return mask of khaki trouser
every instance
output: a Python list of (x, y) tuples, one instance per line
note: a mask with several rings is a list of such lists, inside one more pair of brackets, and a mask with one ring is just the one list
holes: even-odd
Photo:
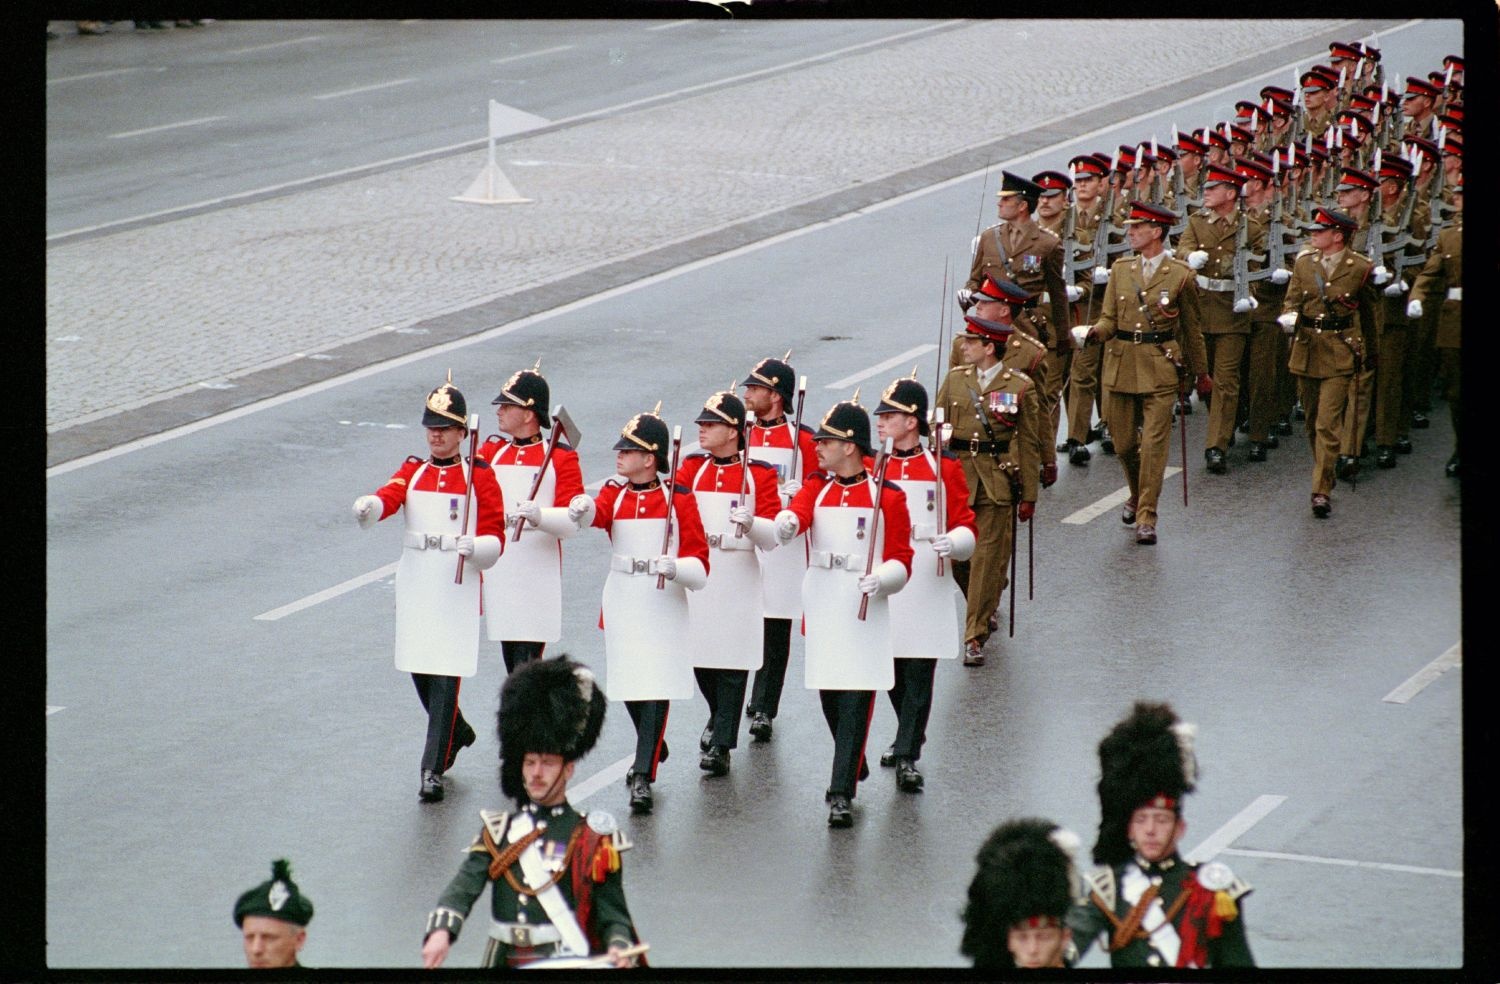
[(1411, 343), (1408, 356), (1409, 369), (1407, 377), (1410, 388), (1408, 399), (1413, 411), (1428, 412), (1431, 408), (1431, 398), (1441, 358), (1440, 351), (1435, 346), (1435, 336), (1442, 305), (1434, 302), (1425, 310), (1418, 330)]
[(1245, 333), (1228, 332), (1224, 333), (1204, 333), (1203, 337), (1213, 381), (1205, 447), (1226, 450), (1234, 430), (1239, 403), (1241, 365), (1249, 335)]
[(1105, 417), (1128, 482), (1131, 498), (1136, 501), (1137, 524), (1156, 526), (1157, 510), (1170, 448), (1173, 427), (1172, 408), (1177, 399), (1175, 389), (1143, 394), (1111, 392), (1105, 392)]
[[(1373, 403), (1375, 395), (1375, 370), (1366, 368), (1358, 375), (1358, 393), (1357, 416), (1353, 414), (1346, 414), (1341, 432), (1340, 453), (1352, 457), (1360, 457), (1369, 428)], [(1307, 419), (1311, 421), (1312, 415), (1304, 397), (1302, 403)]]
[(1375, 386), (1375, 439), (1377, 447), (1390, 447), (1409, 433), (1410, 410), (1406, 383), (1408, 350), (1414, 333), (1409, 325), (1388, 323), (1380, 333), (1377, 345), (1378, 359)]
[(1351, 390), (1349, 375), (1324, 378), (1298, 377), (1300, 399), (1305, 413), (1306, 428), (1313, 454), (1312, 493), (1330, 494), (1334, 483), (1336, 462), (1340, 451), (1342, 436), (1347, 434), (1346, 422), (1351, 415), (1346, 412)]
[(1096, 406), (1102, 406), (1099, 384), (1099, 375), (1103, 349), (1102, 344), (1092, 343), (1072, 353), (1070, 371), (1070, 381), (1067, 389), (1066, 406), (1068, 422), (1067, 439), (1086, 445)]
[(1055, 444), (1060, 417), (1060, 400), (1069, 365), (1069, 352), (1060, 353), (1048, 348), (1034, 376), (1038, 388), (1039, 404), (1039, 429), (1043, 431), (1039, 436), (1041, 465), (1056, 464), (1057, 456)]
[(1454, 436), (1454, 453), (1458, 453), (1460, 417), (1460, 348), (1440, 348), (1435, 350), (1438, 356), (1444, 381), (1444, 397), (1449, 405)]
[(1298, 401), (1297, 384), (1289, 369), (1290, 337), (1284, 332), (1278, 332), (1278, 338), (1275, 358), (1276, 364), (1276, 383), (1274, 413), (1276, 421), (1285, 421), (1290, 422), (1294, 405)]
[(952, 562), (954, 577), (966, 598), (965, 641), (978, 640), (982, 643), (989, 635), (988, 621), (998, 608), (1003, 591), (1008, 585), (1008, 571), (1013, 548), (1012, 525), (1012, 506), (1010, 502), (998, 502), (987, 497), (981, 487), (973, 507), (976, 523), (976, 547), (971, 559), (965, 562)]
[(1271, 424), (1277, 419), (1277, 370), (1278, 354), (1283, 367), (1286, 360), (1284, 352), (1284, 332), (1277, 322), (1253, 323), (1249, 343), (1248, 375), (1245, 381), (1249, 396), (1248, 437), (1251, 442), (1266, 442)]

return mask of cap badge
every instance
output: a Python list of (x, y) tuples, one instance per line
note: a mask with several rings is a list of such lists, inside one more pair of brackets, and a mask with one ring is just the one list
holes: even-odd
[(268, 893), (268, 903), (273, 911), (279, 911), (291, 899), (291, 894), (286, 885), (278, 879), (272, 885)]

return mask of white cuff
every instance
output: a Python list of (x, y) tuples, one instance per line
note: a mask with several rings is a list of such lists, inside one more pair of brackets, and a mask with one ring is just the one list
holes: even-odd
[(580, 532), (580, 527), (576, 525), (569, 519), (566, 507), (543, 507), (540, 511), (539, 521), (535, 529), (553, 536), (558, 539), (566, 539)]
[(974, 533), (966, 527), (962, 526), (948, 529), (947, 534), (954, 544), (948, 560), (957, 561), (966, 561), (972, 556), (976, 548), (976, 539)]
[(500, 540), (497, 536), (489, 535), (482, 535), (474, 537), (475, 543), (474, 552), (468, 559), (469, 563), (475, 568), (482, 571), (493, 567), (502, 552), (502, 545)]
[(699, 590), (707, 583), (708, 573), (701, 560), (695, 557), (677, 557), (676, 562), (676, 573), (672, 581), (687, 590)]
[(879, 578), (880, 584), (879, 596), (890, 595), (900, 590), (906, 583), (908, 576), (906, 568), (898, 561), (892, 560), (887, 560), (875, 567), (872, 573)]
[[(367, 495), (357, 499), (354, 504), (355, 517), (361, 529), (367, 529), (379, 522), (383, 513), (383, 502), (377, 496)], [(361, 517), (357, 510), (367, 502), (371, 505), (368, 515)]]
[(761, 517), (755, 517), (748, 531), (748, 535), (757, 548), (764, 552), (775, 549), (780, 543), (775, 534), (774, 521)]

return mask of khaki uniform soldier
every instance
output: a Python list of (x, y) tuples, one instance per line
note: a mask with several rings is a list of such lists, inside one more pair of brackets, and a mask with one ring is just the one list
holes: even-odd
[(1015, 331), (1009, 320), (1030, 295), (1013, 283), (995, 282), (1011, 302), (1003, 320), (991, 321), (968, 315), (963, 340), (966, 366), (951, 370), (938, 391), (934, 406), (943, 408), (953, 431), (947, 448), (958, 456), (970, 492), (969, 503), (974, 512), (977, 543), (972, 560), (954, 563), (954, 575), (966, 598), (964, 666), (978, 666), (984, 663), (982, 648), (991, 633), (990, 620), (1008, 583), (1007, 567), (1013, 546), (1013, 521), (1028, 522), (1034, 513), (1038, 481), (1037, 434), (1040, 407), (1033, 380), (1026, 373), (1005, 367), (999, 358)]
[(1299, 79), (1303, 92), (1303, 103), (1305, 108), (1304, 131), (1316, 138), (1322, 137), (1334, 121), (1337, 108), (1334, 90), (1337, 84), (1336, 77), (1332, 79), (1315, 68), (1303, 73)]
[(1197, 286), (1188, 264), (1164, 255), (1165, 233), (1179, 218), (1169, 210), (1136, 201), (1126, 225), (1135, 257), (1117, 262), (1111, 269), (1103, 311), (1095, 325), (1075, 328), (1077, 338), (1097, 337), (1105, 343), (1103, 381), (1107, 388), (1105, 412), (1131, 492), (1122, 512), (1122, 521), (1136, 524), (1137, 543), (1156, 543), (1157, 509), (1171, 440), (1172, 408), (1178, 397), (1181, 372), (1196, 376), (1200, 399), (1214, 387), (1207, 373)]
[(1223, 474), (1227, 469), (1225, 452), (1233, 438), (1240, 388), (1240, 371), (1250, 334), (1250, 312), (1256, 302), (1249, 292), (1249, 284), (1235, 279), (1236, 255), (1242, 248), (1259, 255), (1265, 248), (1265, 229), (1237, 204), (1246, 178), (1229, 168), (1209, 165), (1204, 186), (1204, 208), (1190, 216), (1177, 248), (1197, 275), (1204, 340), (1216, 392), (1209, 408), (1205, 455), (1209, 472)]
[(1376, 376), (1375, 416), (1376, 466), (1382, 468), (1395, 468), (1397, 453), (1408, 454), (1413, 450), (1409, 435), (1412, 408), (1410, 391), (1406, 379), (1412, 368), (1409, 364), (1420, 322), (1409, 319), (1406, 314), (1409, 284), (1398, 267), (1401, 255), (1421, 256), (1429, 228), (1428, 213), (1415, 207), (1407, 224), (1402, 224), (1405, 196), (1411, 186), (1412, 165), (1402, 157), (1390, 156), (1384, 159), (1379, 172), (1381, 213), (1388, 241), (1410, 234), (1413, 241), (1403, 248), (1380, 252), (1377, 264), (1387, 266), (1393, 277), (1382, 291), (1377, 338), (1378, 370)]
[(1435, 107), (1442, 91), (1440, 87), (1427, 80), (1414, 76), (1409, 76), (1406, 81), (1406, 87), (1403, 94), (1402, 111), (1406, 121), (1402, 134), (1403, 138), (1410, 137), (1432, 137), (1437, 120)]
[[(1417, 137), (1405, 142), (1405, 149), (1418, 151), (1419, 170), (1413, 180), (1418, 193), (1415, 209), (1428, 219), (1428, 236), (1422, 244), (1424, 248), (1430, 244), (1435, 245), (1434, 232), (1440, 232), (1449, 222), (1452, 211), (1450, 176), (1444, 166), (1444, 144), (1453, 131), (1445, 129), (1440, 131), (1439, 143)], [(1412, 429), (1425, 429), (1430, 426), (1431, 396), (1436, 375), (1437, 357), (1434, 346), (1434, 338), (1439, 318), (1438, 306), (1433, 306), (1422, 318), (1412, 321), (1412, 337), (1408, 352), (1405, 379), (1405, 399), (1411, 410), (1410, 425)], [(1432, 230), (1433, 197), (1437, 180), (1444, 181), (1438, 203), (1439, 229)], [(1402, 278), (1410, 281), (1420, 269), (1414, 269)], [(1440, 168), (1444, 171), (1440, 179), (1437, 174)]]
[[(1354, 412), (1347, 416), (1341, 440), (1341, 450), (1336, 466), (1337, 478), (1351, 478), (1359, 471), (1360, 461), (1374, 446), (1369, 440), (1375, 395), (1375, 347), (1382, 308), (1377, 297), (1374, 314), (1366, 328), (1366, 340), (1369, 344), (1360, 370), (1356, 373), (1358, 390)], [(1339, 210), (1356, 223), (1347, 241), (1349, 247), (1363, 253), (1372, 263), (1372, 284), (1380, 289), (1391, 281), (1391, 273), (1379, 260), (1376, 250), (1370, 249), (1371, 210), (1378, 207), (1373, 203), (1379, 182), (1368, 173), (1355, 168), (1344, 167), (1335, 190), (1335, 199)]]
[[(1288, 354), (1285, 336), (1275, 321), (1280, 312), (1291, 270), (1284, 262), (1294, 255), (1293, 248), (1287, 241), (1287, 234), (1296, 224), (1287, 206), (1290, 193), (1276, 184), (1284, 170), (1281, 166), (1283, 151), (1278, 148), (1274, 172), (1253, 161), (1237, 161), (1237, 171), (1246, 177), (1247, 204), (1252, 203), (1251, 218), (1266, 230), (1266, 265), (1272, 268), (1269, 276), (1250, 285), (1257, 305), (1250, 313), (1251, 328), (1245, 386), (1248, 392), (1248, 461), (1265, 462), (1268, 450), (1279, 447), (1279, 439), (1273, 429), (1278, 413), (1277, 403), (1279, 371), (1284, 371)], [(1272, 243), (1272, 217), (1280, 218), (1276, 233), (1281, 243)], [(1285, 251), (1283, 260), (1277, 262), (1273, 253), (1278, 246)]]
[(1053, 443), (1058, 421), (1058, 408), (1066, 369), (1065, 354), (1070, 350), (1064, 337), (1069, 327), (1067, 286), (1063, 277), (1064, 253), (1059, 237), (1039, 227), (1031, 217), (1043, 189), (1034, 183), (1010, 172), (1002, 172), (1002, 184), (998, 194), (1000, 223), (983, 231), (975, 242), (967, 290), (976, 290), (987, 276), (1017, 284), (1039, 301), (1027, 317), (1037, 337), (1049, 348), (1044, 373), (1036, 380), (1043, 403), (1045, 438), (1042, 443), (1042, 486), (1049, 486), (1057, 479), (1056, 452)]
[(1377, 299), (1372, 284), (1372, 265), (1368, 259), (1347, 247), (1348, 236), (1355, 230), (1355, 221), (1345, 213), (1321, 208), (1315, 214), (1309, 248), (1298, 254), (1279, 320), (1285, 331), (1293, 334), (1289, 369), (1299, 380), (1300, 399), (1306, 414), (1307, 430), (1314, 457), (1311, 502), (1314, 515), (1322, 519), (1330, 515), (1336, 460), (1349, 408), (1351, 384), (1374, 340)]
[(1444, 395), (1449, 404), (1454, 434), (1454, 450), (1445, 467), (1446, 475), (1457, 476), (1459, 472), (1460, 370), (1459, 360), (1462, 318), (1462, 176), (1455, 187), (1455, 203), (1459, 209), (1452, 225), (1439, 233), (1437, 244), (1413, 287), (1411, 300), (1408, 305), (1408, 316), (1422, 319), (1424, 298), (1429, 303), (1442, 300), (1435, 342), (1441, 361), (1440, 369), (1444, 383)]
[[(1102, 304), (1109, 263), (1108, 256), (1094, 257), (1092, 248), (1104, 211), (1103, 191), (1109, 174), (1109, 163), (1089, 154), (1075, 156), (1069, 165), (1074, 175), (1074, 230), (1077, 241), (1090, 246), (1077, 254), (1078, 259), (1093, 260), (1093, 267), (1081, 267), (1076, 271), (1075, 285), (1086, 293), (1087, 300), (1075, 304), (1076, 321), (1090, 321)], [(1098, 343), (1090, 343), (1072, 352), (1068, 389), (1065, 402), (1068, 422), (1066, 442), (1061, 450), (1066, 450), (1070, 465), (1087, 465), (1091, 457), (1088, 444), (1100, 436), (1093, 424), (1096, 408), (1102, 421), (1102, 402), (1099, 384), (1099, 371), (1102, 349)]]

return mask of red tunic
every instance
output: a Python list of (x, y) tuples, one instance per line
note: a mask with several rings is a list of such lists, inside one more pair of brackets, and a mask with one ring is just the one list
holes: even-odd
[[(546, 441), (542, 440), (519, 446), (498, 435), (490, 435), (478, 449), (478, 458), (497, 466), (539, 467), (545, 455)], [(553, 503), (538, 503), (544, 506), (566, 507), (575, 496), (585, 492), (577, 452), (560, 440), (553, 453), (550, 465), (556, 477)]]
[[(808, 476), (788, 507), (798, 517), (800, 530), (808, 530), (813, 522), (814, 503), (825, 485), (833, 485), (832, 489), (819, 505), (820, 508), (840, 507), (869, 508), (872, 504), (873, 485), (867, 481), (859, 481), (851, 485), (842, 485), (825, 472), (815, 472)], [(881, 498), (881, 532), (883, 539), (883, 555), (875, 563), (891, 560), (900, 561), (909, 577), (914, 553), (910, 540), (911, 530), (904, 494), (900, 488), (888, 481), (884, 486)]]
[[(660, 519), (666, 517), (666, 503), (665, 486), (658, 484), (649, 489), (638, 490), (625, 483), (611, 480), (604, 485), (594, 501), (596, 506), (592, 526), (610, 532), (615, 519), (616, 503), (619, 499), (620, 522), (630, 519)], [(705, 572), (709, 570), (708, 546), (694, 497), (686, 487), (679, 484), (674, 491), (672, 506), (677, 522), (676, 542), (678, 558), (695, 557), (703, 563)]]
[[(705, 451), (691, 454), (680, 466), (676, 478), (678, 484), (698, 492), (718, 492), (738, 494), (742, 487), (742, 469), (738, 457), (726, 464), (720, 464)], [(781, 507), (776, 470), (768, 464), (751, 460), (751, 476), (754, 487), (753, 515), (773, 521)]]
[[(943, 474), (946, 521), (945, 529), (964, 527), (977, 534), (975, 516), (969, 504), (969, 491), (961, 464), (955, 455), (945, 451), (940, 460)], [(892, 456), (887, 460), (886, 477), (888, 481), (930, 482), (935, 480), (929, 457), (925, 452), (907, 457)]]
[[(411, 476), (425, 463), (429, 464), (410, 491), (437, 492), (452, 495), (461, 518), (466, 488), (464, 470), (457, 462), (447, 465), (436, 465), (411, 455), (384, 485), (374, 493), (382, 502), (382, 520), (394, 515), (405, 501)], [(476, 536), (488, 535), (500, 538), (503, 553), (504, 508), (502, 491), (490, 465), (481, 459), (475, 467)]]
[[(783, 418), (781, 422), (770, 426), (764, 426), (758, 421), (753, 422), (749, 429), (748, 444), (751, 448), (762, 447), (793, 448), (793, 425), (790, 420)], [(800, 475), (796, 478), (803, 480), (817, 469), (816, 447), (813, 438), (813, 430), (804, 424), (798, 434), (798, 468)]]

